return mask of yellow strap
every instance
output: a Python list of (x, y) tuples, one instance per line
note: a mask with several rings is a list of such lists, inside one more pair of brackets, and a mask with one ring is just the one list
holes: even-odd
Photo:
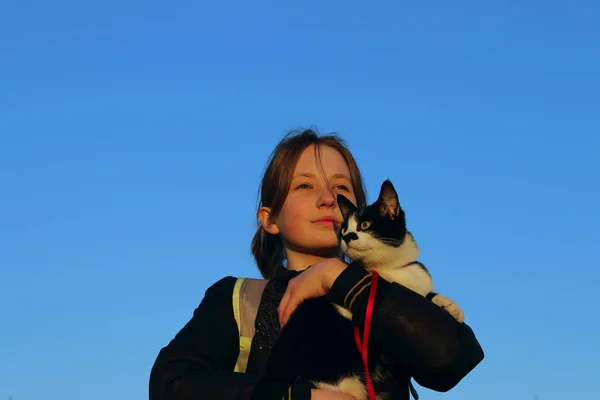
[(252, 338), (245, 337), (240, 335), (240, 340), (239, 344), (240, 348), (239, 351), (240, 351), (236, 365), (233, 372), (239, 372), (243, 373), (246, 371), (248, 359), (249, 357), (252, 340)]
[[(245, 373), (249, 356), (252, 338), (245, 337), (240, 334), (239, 335), (239, 354), (234, 368), (234, 372), (238, 372)], [(245, 278), (238, 278), (234, 286), (232, 297), (232, 301), (234, 316), (238, 328), (238, 332), (241, 332), (240, 296), (241, 290)]]
[(263, 279), (238, 278), (235, 283), (232, 295), (232, 301), (234, 317), (238, 328), (239, 338), (239, 352), (234, 371), (243, 373), (246, 372), (252, 341), (255, 334), (255, 321), (261, 301), (263, 291), (268, 281)]
[(238, 328), (238, 332), (241, 324), (240, 309), (240, 297), (241, 287), (245, 278), (238, 278), (235, 283), (233, 290), (232, 297), (232, 302), (234, 315)]

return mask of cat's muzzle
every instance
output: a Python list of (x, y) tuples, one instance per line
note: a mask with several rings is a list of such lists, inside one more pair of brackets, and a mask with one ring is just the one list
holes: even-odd
[(353, 240), (358, 240), (358, 236), (357, 233), (353, 232), (351, 232), (342, 236), (342, 238), (346, 244), (348, 244)]

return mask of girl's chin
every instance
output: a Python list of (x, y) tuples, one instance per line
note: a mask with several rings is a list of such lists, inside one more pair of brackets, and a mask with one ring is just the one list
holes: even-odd
[(337, 244), (333, 246), (330, 245), (321, 247), (321, 248), (316, 249), (316, 251), (319, 255), (332, 258), (333, 257), (338, 257), (341, 253), (341, 251)]
[(341, 253), (339, 243), (335, 234), (330, 237), (324, 237), (322, 236), (316, 240), (318, 238), (311, 238), (314, 239), (303, 243), (295, 242), (297, 243), (287, 243), (289, 249), (299, 253), (310, 254), (321, 257), (328, 257), (326, 258), (338, 257)]

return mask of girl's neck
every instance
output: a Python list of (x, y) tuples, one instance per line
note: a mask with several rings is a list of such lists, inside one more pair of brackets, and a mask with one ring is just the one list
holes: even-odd
[(339, 255), (334, 253), (321, 255), (313, 254), (301, 253), (286, 249), (287, 267), (290, 270), (301, 271), (318, 262), (323, 260), (327, 258), (339, 257)]

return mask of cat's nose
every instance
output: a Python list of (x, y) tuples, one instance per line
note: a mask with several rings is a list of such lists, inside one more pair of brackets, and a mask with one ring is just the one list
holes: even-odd
[(357, 233), (353, 232), (345, 234), (342, 238), (347, 245), (350, 241), (359, 239)]

